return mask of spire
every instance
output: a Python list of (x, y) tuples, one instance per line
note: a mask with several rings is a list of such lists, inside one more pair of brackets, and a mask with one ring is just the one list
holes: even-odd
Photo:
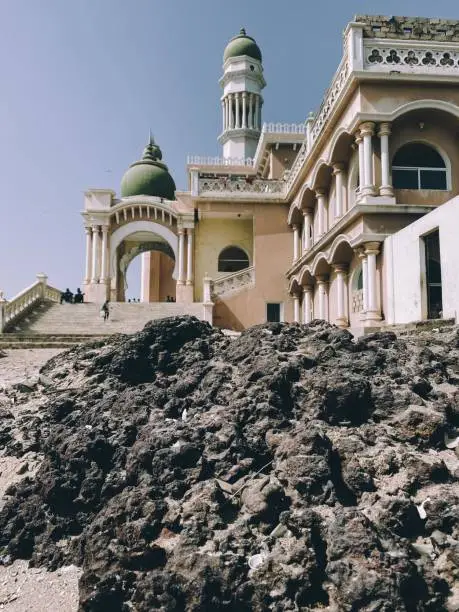
[(156, 144), (150, 127), (149, 132), (149, 136), (148, 143), (145, 148), (143, 154), (142, 160), (151, 161), (157, 161), (162, 159), (162, 153), (160, 147)]
[(244, 27), (243, 26), (240, 30), (240, 35), (242, 36), (246, 36), (246, 31)]

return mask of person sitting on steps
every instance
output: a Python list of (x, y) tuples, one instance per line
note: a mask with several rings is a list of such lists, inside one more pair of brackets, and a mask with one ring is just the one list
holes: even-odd
[(60, 303), (62, 304), (64, 302), (68, 303), (72, 303), (73, 301), (73, 295), (71, 291), (70, 291), (68, 287), (64, 293), (61, 293)]
[(78, 303), (83, 303), (84, 294), (81, 291), (78, 287), (74, 296), (74, 300), (73, 300), (75, 304)]

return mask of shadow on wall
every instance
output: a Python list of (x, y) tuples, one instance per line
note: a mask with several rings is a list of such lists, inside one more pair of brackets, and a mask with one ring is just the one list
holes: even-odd
[(229, 329), (235, 331), (243, 331), (245, 328), (241, 322), (234, 314), (229, 308), (227, 304), (217, 298), (215, 302), (214, 309), (213, 322), (214, 326), (224, 329)]

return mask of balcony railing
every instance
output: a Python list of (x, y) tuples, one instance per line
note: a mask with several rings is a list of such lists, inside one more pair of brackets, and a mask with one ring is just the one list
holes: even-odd
[(431, 41), (401, 41), (382, 39), (364, 39), (364, 71), (377, 72), (413, 74), (451, 75), (459, 75), (459, 43)]

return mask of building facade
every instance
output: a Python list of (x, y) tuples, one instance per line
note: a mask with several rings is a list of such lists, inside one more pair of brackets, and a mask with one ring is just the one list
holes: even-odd
[[(225, 48), (221, 85), (222, 131), (218, 139), (223, 149), (221, 158), (188, 158), (189, 191), (178, 192), (157, 145), (150, 139), (142, 159), (131, 165), (123, 179), (120, 198), (108, 190), (90, 190), (85, 195), (84, 221), (87, 236), (85, 290), (88, 301), (125, 300), (126, 268), (135, 256), (142, 252), (142, 300), (162, 301), (170, 296), (182, 303), (199, 302), (209, 304), (214, 324), (236, 330), (269, 320), (307, 322), (319, 317), (343, 327), (370, 328), (416, 319), (454, 316), (459, 305), (459, 287), (451, 271), (457, 269), (457, 256), (453, 249), (459, 213), (459, 93), (459, 21), (371, 16), (356, 16), (343, 33), (343, 56), (317, 114), (310, 113), (304, 124), (269, 124), (262, 121), (264, 79), (261, 49), (243, 29)], [(417, 307), (413, 307), (403, 288), (408, 277)]]

